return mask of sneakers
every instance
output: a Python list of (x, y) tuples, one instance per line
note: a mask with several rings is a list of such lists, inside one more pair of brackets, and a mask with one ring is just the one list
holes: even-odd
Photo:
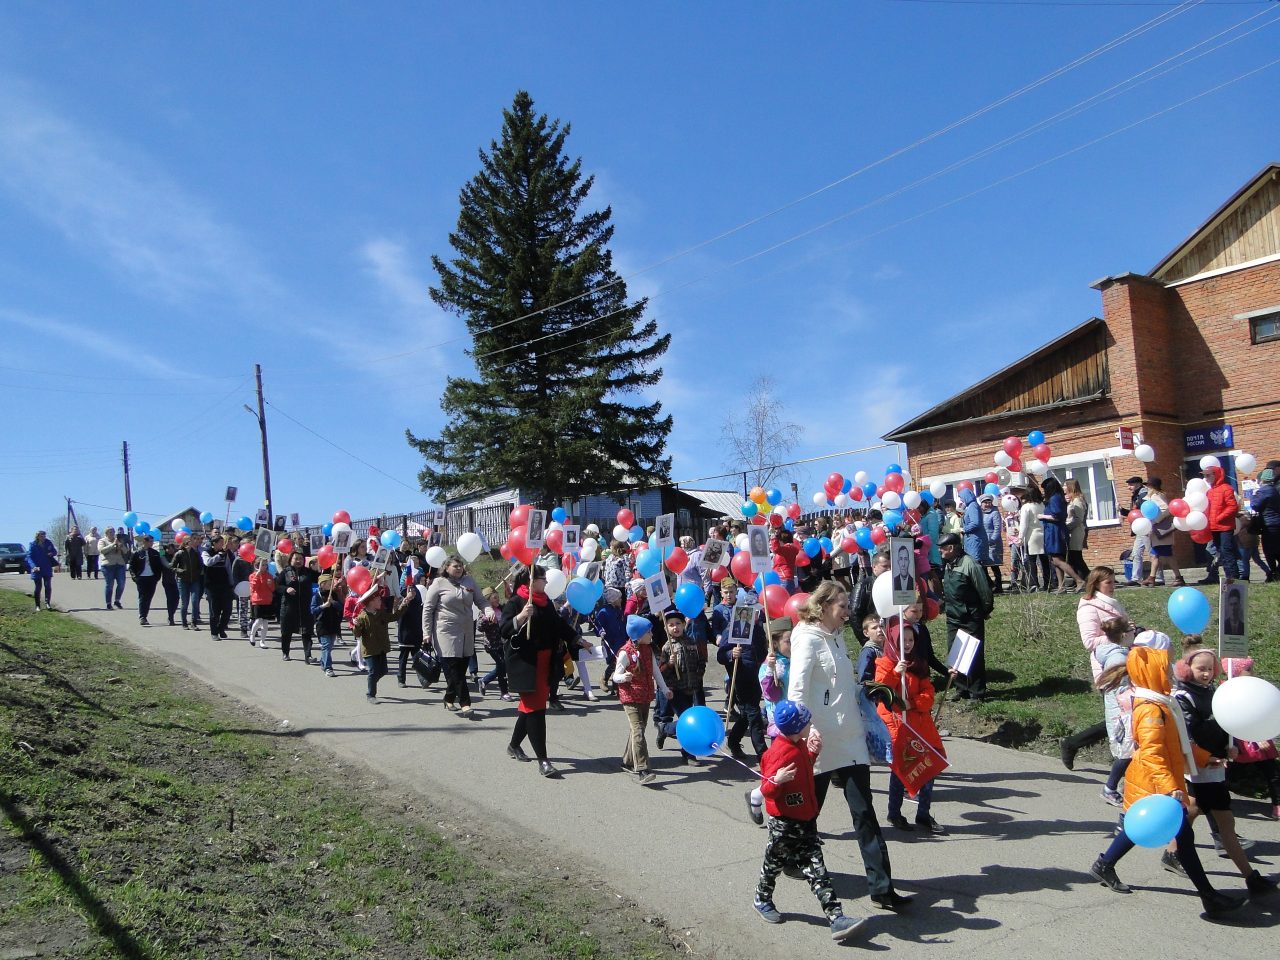
[(509, 693), (503, 693), (500, 698), (501, 699), (508, 702), (512, 702), (515, 698)]
[(639, 775), (638, 780), (639, 784), (644, 785), (648, 785), (656, 780), (656, 775), (650, 770), (643, 770), (637, 771)]
[(852, 936), (866, 921), (865, 917), (854, 918), (841, 915), (831, 919), (830, 926), (832, 939), (836, 941), (843, 941)]
[(330, 668), (325, 671), (325, 676), (332, 678), (337, 676), (336, 672)]
[(1120, 880), (1113, 865), (1106, 863), (1100, 856), (1091, 867), (1089, 873), (1099, 882), (1113, 891), (1118, 893), (1127, 894), (1132, 892), (1131, 888)]
[(368, 703), (377, 705), (377, 698), (373, 695), (367, 695), (366, 698)]
[(1104, 785), (1100, 794), (1101, 798), (1107, 803), (1115, 807), (1123, 808), (1123, 796), (1120, 792), (1108, 788)]
[[(1214, 847), (1219, 856), (1228, 859), (1229, 855), (1222, 843), (1220, 838), (1216, 834), (1213, 839), (1214, 841)], [(1241, 837), (1237, 837), (1238, 842), (1242, 850), (1246, 851), (1255, 846), (1255, 841), (1246, 839)]]
[(764, 818), (762, 805), (752, 801), (752, 791), (748, 790), (745, 795), (749, 816), (752, 821), (758, 826), (762, 826), (764, 822)]
[(1185, 870), (1175, 854), (1170, 851), (1166, 850), (1161, 853), (1161, 865), (1166, 871), (1186, 879), (1186, 874)]
[(766, 922), (772, 924), (779, 924), (783, 922), (783, 917), (771, 901), (759, 901), (757, 900), (753, 902), (753, 906), (758, 915)]
[(397, 684), (399, 688), (407, 688), (407, 683), (403, 680), (397, 680)]

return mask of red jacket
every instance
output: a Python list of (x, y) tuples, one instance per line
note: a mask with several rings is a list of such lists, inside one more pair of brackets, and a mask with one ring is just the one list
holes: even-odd
[(1225, 479), (1224, 472), (1219, 468), (1214, 471), (1215, 479), (1207, 494), (1208, 504), (1207, 513), (1209, 532), (1219, 532), (1234, 531), (1236, 518), (1239, 508), (1234, 491)]
[(799, 547), (794, 541), (790, 543), (775, 542), (773, 546), (774, 553), (773, 562), (773, 569), (783, 581), (791, 579), (795, 576), (795, 562)]
[(268, 606), (273, 602), (273, 596), (275, 589), (275, 579), (266, 571), (256, 571), (249, 576), (250, 590), (250, 600), (253, 605)]
[[(809, 752), (807, 742), (794, 743), (784, 736), (777, 736), (761, 758), (761, 790), (764, 795), (766, 812), (771, 816), (800, 821), (816, 820), (818, 812), (813, 769), (813, 758)], [(795, 778), (784, 784), (775, 784), (769, 779), (781, 768), (793, 762), (796, 768)]]

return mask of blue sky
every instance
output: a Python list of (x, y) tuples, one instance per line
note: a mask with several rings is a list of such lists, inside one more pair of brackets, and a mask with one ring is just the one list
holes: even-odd
[[(131, 441), (134, 508), (157, 515), (191, 505), (221, 513), (225, 485), (241, 488), (235, 515), (257, 507), (262, 478), (251, 379), (254, 362), (264, 365), (276, 509), (318, 522), (341, 506), (356, 516), (426, 507), (403, 429), (428, 435), (444, 421), (438, 402), (446, 374), (468, 370), (460, 321), (428, 303), (432, 253), (445, 255), (459, 193), (517, 89), (528, 89), (540, 109), (573, 125), (569, 147), (597, 177), (597, 198), (615, 211), (615, 261), (673, 338), (659, 395), (676, 418), (670, 444), (676, 480), (721, 471), (720, 425), (756, 375), (773, 374), (782, 418), (804, 425), (793, 455), (811, 456), (873, 444), (884, 431), (1101, 310), (1090, 281), (1110, 273), (1147, 270), (1265, 163), (1280, 159), (1276, 66), (1088, 147), (1089, 142), (1266, 64), (1278, 56), (1276, 3), (1139, 6), (878, 2), (852, 4), (326, 3), (97, 5), (13, 0), (0, 6), (0, 330), (10, 405), (3, 427), (1, 540), (24, 539), (63, 510), (63, 497), (114, 508), (123, 502), (118, 445)], [(949, 172), (939, 172), (1251, 18), (1193, 53), (1237, 41)], [(1145, 31), (988, 112), (731, 236), (645, 269), (883, 159), (1146, 24)], [(889, 453), (823, 462), (800, 477), (804, 497), (831, 471), (882, 470)], [(376, 472), (287, 420), (285, 413), (384, 471)], [(117, 521), (114, 509), (84, 508), (98, 522)]]

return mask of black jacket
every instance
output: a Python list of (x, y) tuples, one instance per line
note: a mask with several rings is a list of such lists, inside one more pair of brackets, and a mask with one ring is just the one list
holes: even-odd
[(185, 547), (178, 550), (172, 562), (177, 578), (186, 583), (191, 584), (203, 580), (204, 576), (204, 570), (200, 552), (191, 547)]
[(129, 562), (128, 567), (132, 578), (137, 578), (142, 575), (145, 563), (149, 561), (151, 575), (157, 578), (161, 577), (164, 571), (164, 563), (158, 551), (153, 548), (149, 548), (145, 550), (141, 549), (134, 553)]
[(1213, 717), (1212, 704), (1214, 689), (1188, 681), (1182, 681), (1174, 693), (1183, 711), (1190, 738), (1194, 743), (1215, 757), (1226, 759), (1231, 739)]
[(554, 655), (565, 644), (575, 643), (575, 630), (557, 612), (553, 604), (549, 602), (546, 606), (537, 606), (532, 620), (524, 625), (517, 625), (516, 618), (527, 602), (518, 596), (508, 601), (503, 610), (503, 623), (501, 627), (510, 690), (517, 693), (533, 693), (537, 688), (537, 656), (539, 651), (548, 650)]

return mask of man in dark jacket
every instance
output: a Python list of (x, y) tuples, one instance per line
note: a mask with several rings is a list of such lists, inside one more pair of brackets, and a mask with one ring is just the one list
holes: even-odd
[(944, 611), (947, 619), (948, 643), (953, 643), (958, 630), (964, 630), (981, 641), (968, 676), (956, 679), (960, 697), (981, 700), (986, 694), (985, 657), (985, 621), (990, 617), (994, 607), (990, 583), (979, 564), (963, 550), (960, 537), (954, 534), (945, 534), (938, 542), (943, 561)]
[(73, 526), (64, 543), (64, 551), (69, 567), (70, 579), (81, 579), (81, 573), (84, 560), (85, 540), (77, 526)]
[(232, 595), (232, 573), (235, 556), (226, 547), (225, 537), (216, 531), (202, 553), (206, 592), (209, 599), (209, 625), (212, 638), (216, 640), (226, 640), (226, 630), (230, 619)]
[[(192, 624), (198, 630), (201, 626), (200, 605), (204, 592), (204, 568), (201, 557), (202, 534), (195, 533), (189, 536), (183, 546), (176, 554), (172, 563), (178, 584), (182, 627), (187, 630)], [(189, 609), (192, 617), (189, 622)]]
[(153, 597), (160, 582), (163, 569), (163, 561), (158, 551), (154, 549), (153, 540), (149, 534), (142, 534), (138, 536), (139, 546), (130, 559), (128, 567), (137, 592), (139, 621), (142, 626), (149, 626), (148, 617)]
[(740, 745), (745, 732), (749, 734), (758, 759), (766, 750), (765, 729), (760, 704), (762, 694), (758, 677), (759, 668), (768, 654), (768, 640), (758, 615), (748, 643), (734, 638), (733, 621), (734, 605), (736, 601), (736, 585), (731, 591), (724, 586), (731, 583), (727, 577), (722, 583), (722, 602), (713, 609), (712, 627), (717, 643), (717, 659), (732, 675), (733, 707), (737, 715), (727, 732), (726, 740), (732, 756), (742, 762), (748, 760)]

